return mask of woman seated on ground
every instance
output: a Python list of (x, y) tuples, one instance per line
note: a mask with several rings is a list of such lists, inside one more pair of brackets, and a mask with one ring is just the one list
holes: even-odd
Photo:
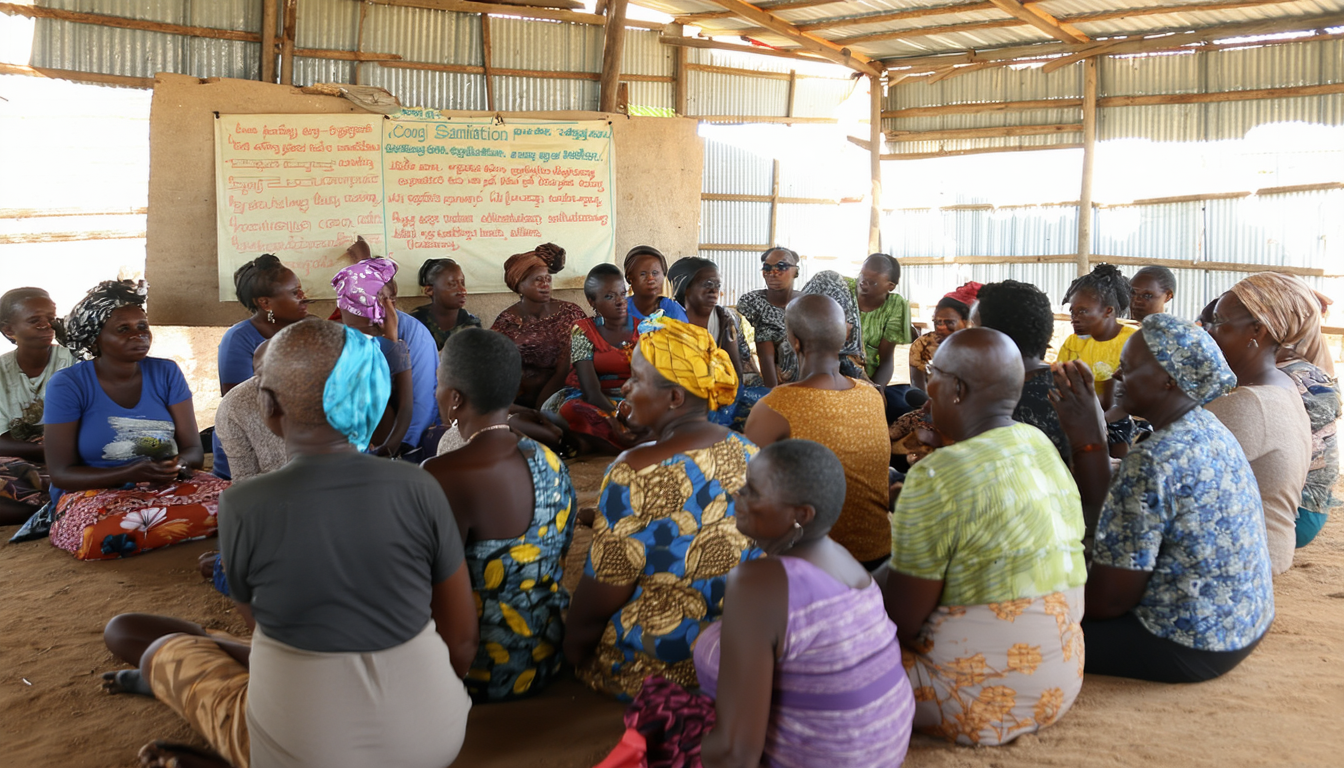
[(1109, 478), (1109, 464), (1099, 449), (1105, 433), (1089, 370), (1078, 363), (1065, 363), (1056, 369), (1059, 413), (1077, 457), (1099, 456), (1096, 482), (1109, 489), (1096, 531), (1095, 554), (1088, 578), (1083, 628), (1087, 646), (1086, 672), (1165, 682), (1197, 682), (1226, 674), (1250, 653), (1269, 627), (1274, 611), (1270, 564), (1256, 484), (1251, 468), (1232, 433), (1203, 407), (1233, 387), (1237, 381), (1214, 342), (1194, 326), (1169, 314), (1151, 314), (1125, 346), (1115, 388), (1122, 408), (1151, 422), (1155, 431), (1126, 454), (1114, 479)]
[(840, 373), (845, 376), (871, 383), (866, 373), (866, 361), (859, 307), (855, 295), (855, 289), (851, 289), (845, 278), (834, 271), (827, 270), (818, 273), (810, 278), (802, 290), (802, 294), (816, 294), (828, 296), (838, 304), (844, 312), (847, 329), (846, 341), (840, 353), (841, 369)]
[(1044, 361), (1053, 333), (1054, 323), (1053, 308), (1047, 295), (1034, 285), (1011, 280), (981, 286), (978, 292), (978, 304), (971, 318), (974, 326), (990, 328), (1008, 335), (1020, 351), (1025, 376), (1022, 394), (1013, 412), (1013, 420), (1037, 427), (1051, 440), (1066, 463), (1071, 463), (1070, 445), (1048, 393), (1054, 389), (1054, 381), (1049, 364)]
[[(254, 375), (253, 364), (255, 349), (281, 329), (308, 316), (308, 302), (298, 276), (271, 254), (264, 254), (238, 268), (234, 274), (235, 295), (239, 303), (251, 313), (250, 317), (230, 327), (223, 336), (219, 345), (217, 359), (221, 395), (226, 395), (231, 389)], [(229, 480), (233, 476), (226, 452), (218, 437), (214, 437), (212, 447), (212, 473)]]
[(585, 295), (594, 312), (594, 317), (578, 320), (571, 329), (569, 358), (566, 385), (543, 406), (543, 412), (554, 412), (563, 420), (586, 452), (618, 453), (639, 441), (643, 433), (634, 433), (618, 421), (618, 410), (623, 399), (621, 391), (630, 374), (630, 358), (639, 336), (629, 318), (625, 281), (619, 267), (602, 262), (589, 271), (584, 284)]
[(467, 297), (466, 282), (462, 269), (454, 260), (446, 258), (427, 259), (422, 265), (418, 274), (418, 283), (430, 301), (413, 310), (409, 315), (424, 325), (432, 336), (438, 349), (442, 349), (448, 338), (455, 333), (470, 327), (481, 327), (481, 320), (463, 308)]
[(701, 744), (700, 756), (705, 766), (783, 764), (805, 767), (901, 765), (908, 748), (915, 703), (902, 663), (896, 628), (886, 614), (880, 588), (848, 551), (826, 535), (840, 513), (846, 478), (840, 462), (825, 446), (805, 440), (784, 440), (763, 449), (749, 464), (746, 482), (737, 495), (737, 528), (768, 555), (741, 565), (728, 578), (722, 619), (703, 630), (693, 650), (701, 690), (714, 699), (715, 721)]
[(653, 246), (641, 245), (631, 249), (627, 254), (623, 263), (625, 278), (631, 289), (631, 295), (628, 299), (628, 312), (636, 323), (661, 310), (665, 316), (685, 322), (687, 318), (683, 307), (675, 301), (662, 295), (669, 270), (667, 258)]
[(1312, 430), (1312, 455), (1306, 483), (1303, 489), (1295, 523), (1295, 547), (1300, 548), (1310, 543), (1319, 532), (1332, 510), (1344, 503), (1344, 499), (1334, 497), (1332, 489), (1339, 475), (1339, 461), (1337, 423), (1341, 415), (1341, 395), (1338, 383), (1333, 377), (1303, 357), (1301, 349), (1312, 346), (1312, 340), (1320, 337), (1320, 321), (1319, 314), (1304, 319), (1308, 329), (1302, 341), (1295, 344), (1281, 346), (1276, 358), (1276, 366), (1293, 380), (1307, 412)]
[(1107, 444), (1110, 454), (1117, 458), (1123, 456), (1134, 436), (1134, 424), (1127, 414), (1115, 407), (1111, 378), (1119, 363), (1120, 354), (1126, 341), (1136, 330), (1135, 325), (1122, 325), (1119, 321), (1126, 313), (1132, 292), (1131, 284), (1115, 266), (1100, 263), (1089, 273), (1074, 280), (1066, 291), (1063, 302), (1069, 305), (1073, 333), (1063, 343), (1057, 355), (1057, 363), (1081, 359), (1093, 372), (1096, 390), (1106, 415), (1108, 430)]
[(1296, 345), (1304, 337), (1310, 318), (1320, 312), (1311, 289), (1298, 279), (1276, 273), (1258, 273), (1239, 282), (1217, 300), (1212, 323), (1207, 328), (1236, 377), (1236, 388), (1206, 406), (1233, 434), (1249, 460), (1257, 483), (1263, 510), (1273, 574), (1283, 573), (1291, 567), (1296, 541), (1295, 523), (1312, 458), (1312, 429), (1295, 381), (1275, 365), (1280, 348)]
[(981, 283), (969, 282), (947, 294), (937, 303), (932, 321), (932, 332), (922, 335), (911, 343), (909, 351), (909, 374), (912, 388), (924, 390), (927, 383), (927, 367), (931, 362), (939, 344), (953, 333), (970, 326), (971, 307), (977, 299)]
[(675, 300), (686, 308), (689, 323), (706, 329), (719, 348), (728, 352), (739, 381), (738, 396), (734, 402), (710, 414), (710, 420), (741, 432), (752, 407), (769, 390), (765, 388), (742, 333), (739, 320), (734, 312), (718, 305), (721, 283), (718, 267), (712, 261), (697, 257), (686, 257), (674, 263), (669, 274)]
[(18, 288), (6, 292), (0, 298), (0, 331), (17, 349), (0, 356), (0, 525), (22, 524), (49, 500), (43, 443), (42, 409), (48, 383), (55, 373), (74, 364), (74, 357), (66, 347), (53, 344), (57, 322), (55, 306), (46, 291), (39, 288)]
[[(183, 716), (230, 765), (395, 765), (440, 768), (452, 762), (462, 743), (470, 702), (461, 683), (477, 650), (477, 622), (460, 535), (442, 490), (427, 473), (408, 463), (382, 461), (360, 453), (385, 409), (391, 378), (378, 346), (356, 330), (316, 319), (283, 330), (272, 340), (260, 378), (268, 425), (283, 438), (294, 459), (282, 469), (236, 486), (221, 499), (221, 543), (233, 599), (253, 632), (251, 644), (222, 642), (188, 621), (135, 614), (117, 616), (104, 631), (108, 646), (120, 658), (140, 668), (106, 675), (108, 690), (151, 693)], [(154, 744), (145, 749), (167, 766), (180, 748)], [(378, 510), (378, 524), (370, 524), (369, 510)]]
[(1176, 277), (1171, 270), (1163, 266), (1151, 265), (1141, 269), (1130, 279), (1131, 297), (1129, 311), (1130, 317), (1135, 323), (1140, 322), (1150, 314), (1166, 313), (1167, 304), (1174, 299), (1177, 287)]
[(559, 362), (569, 356), (569, 339), (573, 325), (584, 317), (583, 311), (575, 304), (551, 297), (552, 275), (562, 270), (565, 263), (565, 249), (546, 242), (530, 252), (512, 255), (504, 264), (505, 285), (519, 296), (519, 301), (501, 312), (492, 325), (492, 329), (509, 337), (518, 346), (522, 359), (522, 379), (515, 401), (516, 405), (536, 410), (563, 386), (566, 375)]
[(689, 689), (697, 685), (690, 649), (697, 635), (719, 615), (726, 574), (739, 563), (759, 554), (735, 527), (733, 494), (744, 484), (747, 462), (757, 449), (740, 435), (707, 421), (707, 413), (735, 399), (738, 382), (726, 352), (717, 348), (704, 329), (665, 317), (641, 323), (641, 336), (632, 359), (632, 374), (624, 389), (632, 424), (650, 429), (656, 440), (619, 455), (604, 477), (587, 564), (567, 616), (564, 652), (580, 678), (594, 689), (626, 699), (638, 693), (646, 677), (659, 674)]
[(894, 292), (900, 280), (900, 266), (896, 259), (886, 254), (876, 253), (870, 255), (861, 267), (858, 279), (845, 278), (858, 309), (862, 328), (861, 335), (868, 377), (880, 385), (887, 385), (894, 371), (894, 351), (896, 346), (911, 344), (911, 329), (909, 304), (903, 296)]
[(50, 535), (52, 543), (82, 559), (112, 559), (215, 534), (218, 495), (229, 483), (198, 470), (204, 461), (190, 390), (178, 365), (171, 360), (148, 357), (152, 336), (143, 307), (147, 293), (143, 284), (107, 280), (89, 291), (65, 320), (68, 348), (86, 360), (55, 374), (48, 385), (44, 409), (45, 452), (51, 477), (54, 514)]
[(907, 655), (907, 667), (916, 700), (915, 729), (963, 744), (1000, 745), (1053, 723), (1070, 708), (1083, 680), (1083, 585), (1087, 579), (1082, 542), (1084, 524), (1078, 491), (1056, 449), (1038, 428), (1012, 421), (1024, 377), (1020, 351), (1007, 336), (992, 329), (972, 328), (957, 333), (941, 344), (931, 365), (928, 389), (935, 426), (956, 442), (939, 448), (910, 469), (892, 515), (892, 554), (889, 564), (875, 573)]
[(397, 272), (397, 265), (388, 259), (370, 258), (339, 270), (331, 281), (336, 293), (337, 311), (343, 324), (376, 339), (391, 372), (392, 394), (386, 413), (371, 437), (373, 442), (365, 448), (373, 455), (395, 457), (412, 448), (406, 441), (414, 411), (414, 382), (407, 345), (398, 338), (401, 319), (390, 298), (381, 292)]
[(569, 593), (561, 583), (564, 555), (571, 541), (577, 503), (566, 466), (549, 448), (511, 431), (506, 417), (521, 374), (521, 359), (514, 343), (493, 331), (475, 330), (450, 337), (441, 355), (439, 398), (441, 412), (467, 438), (463, 448), (424, 462), (423, 467), (440, 483), (453, 511), (465, 548), (466, 562), (479, 609), (480, 642), (465, 681), (469, 694), (476, 703), (511, 700), (538, 693), (560, 671), (563, 613), (569, 604)]
[(797, 253), (787, 248), (775, 247), (764, 252), (761, 257), (761, 270), (766, 289), (749, 292), (739, 297), (736, 308), (752, 327), (757, 355), (759, 359), (763, 386), (769, 388), (796, 380), (798, 373), (798, 360), (788, 342), (785, 327), (784, 312), (789, 302), (802, 294), (793, 288), (799, 272), (799, 258)]

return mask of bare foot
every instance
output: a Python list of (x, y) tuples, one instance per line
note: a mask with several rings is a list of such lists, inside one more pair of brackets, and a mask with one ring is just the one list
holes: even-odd
[(212, 550), (201, 554), (198, 559), (198, 569), (203, 578), (207, 580), (213, 580), (215, 563), (220, 557), (220, 553), (216, 550)]
[(120, 694), (127, 693), (153, 697), (153, 693), (148, 683), (138, 669), (107, 671), (102, 676), (102, 689), (109, 694)]
[(138, 755), (142, 768), (231, 768), (228, 762), (212, 753), (186, 745), (170, 743), (162, 741), (155, 741), (143, 746)]

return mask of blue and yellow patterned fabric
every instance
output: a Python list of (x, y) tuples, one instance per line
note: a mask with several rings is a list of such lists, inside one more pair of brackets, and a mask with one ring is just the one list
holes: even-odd
[(737, 433), (706, 448), (688, 451), (637, 471), (623, 462), (615, 462), (604, 479), (585, 574), (604, 584), (635, 587), (630, 601), (610, 618), (593, 658), (576, 672), (592, 688), (628, 700), (640, 692), (645, 677), (659, 674), (687, 688), (698, 687), (691, 649), (701, 630), (720, 617), (727, 573), (738, 564), (762, 554), (735, 526), (733, 494), (744, 485), (747, 463), (759, 449)]
[(562, 612), (568, 607), (570, 595), (560, 583), (564, 556), (570, 545), (577, 502), (567, 468), (554, 452), (530, 439), (519, 438), (519, 447), (527, 459), (535, 494), (533, 521), (525, 533), (517, 538), (474, 541), (465, 545), (465, 555), (480, 623), (480, 644), (464, 683), (474, 702), (481, 703), (518, 699), (540, 691), (560, 668), (563, 633)]

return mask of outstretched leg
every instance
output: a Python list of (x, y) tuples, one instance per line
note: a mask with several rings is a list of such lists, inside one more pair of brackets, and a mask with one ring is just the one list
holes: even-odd
[(207, 636), (205, 629), (198, 624), (180, 619), (149, 614), (129, 613), (116, 616), (107, 625), (104, 632), (104, 639), (107, 646), (113, 653), (127, 663), (140, 666), (150, 646), (167, 635), (180, 634)]

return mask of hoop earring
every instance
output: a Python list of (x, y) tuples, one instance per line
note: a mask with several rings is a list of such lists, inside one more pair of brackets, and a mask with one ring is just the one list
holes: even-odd
[(275, 316), (273, 310), (267, 310), (267, 319), (269, 323), (274, 324), (275, 322)]

